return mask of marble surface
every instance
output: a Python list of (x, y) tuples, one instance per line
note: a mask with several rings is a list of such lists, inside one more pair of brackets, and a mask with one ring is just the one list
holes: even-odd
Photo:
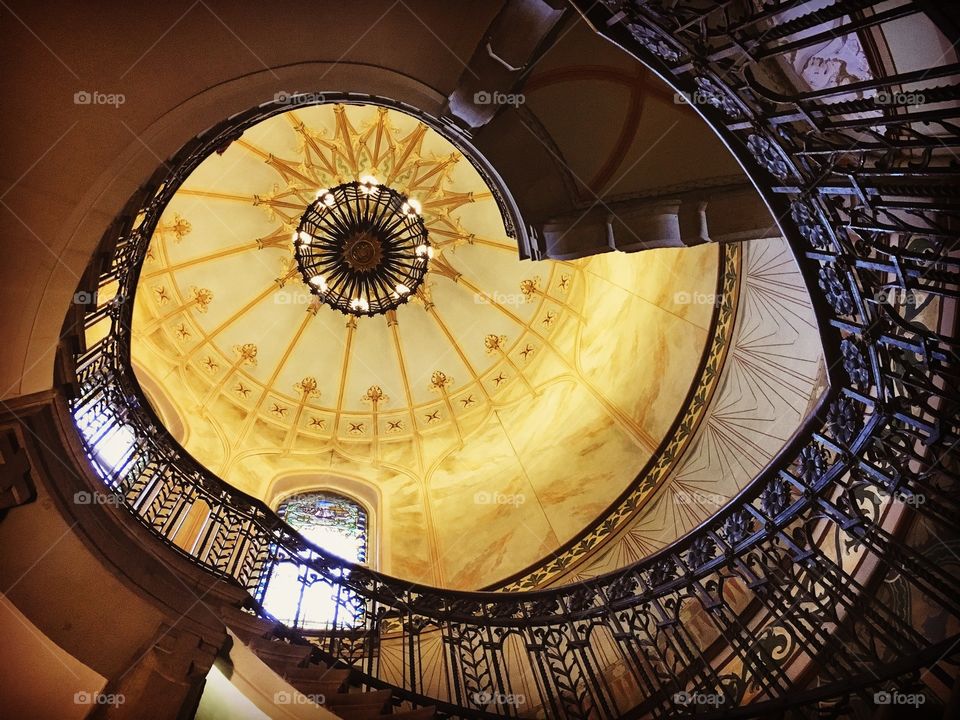
[(784, 239), (767, 239), (745, 244), (740, 296), (732, 339), (715, 394), (690, 444), (650, 503), (646, 504), (620, 532), (598, 547), (592, 554), (551, 581), (551, 585), (574, 582), (628, 565), (680, 538), (726, 504), (775, 456), (805, 417), (824, 388), (824, 368), (818, 331), (803, 279)]

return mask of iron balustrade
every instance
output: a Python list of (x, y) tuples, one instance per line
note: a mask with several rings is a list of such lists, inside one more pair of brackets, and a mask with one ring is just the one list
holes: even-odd
[[(829, 389), (782, 452), (734, 500), (687, 536), (632, 566), (578, 584), (524, 593), (465, 592), (426, 587), (344, 562), (307, 543), (263, 504), (214, 477), (173, 439), (146, 402), (129, 362), (132, 299), (150, 238), (172, 194), (200, 162), (257, 122), (297, 103), (268, 103), (196, 137), (139, 191), (107, 233), (79, 288), (89, 301), (66, 320), (74, 347), (62, 354), (74, 377), (71, 410), (104, 481), (157, 537), (211, 573), (238, 583), (255, 595), (270, 566), (292, 562), (307, 581), (334, 586), (345, 615), (313, 639), (321, 656), (355, 668), (373, 687), (389, 687), (412, 704), (437, 703), (442, 716), (583, 718), (760, 716), (788, 706), (816, 704), (823, 717), (843, 717), (873, 704), (882, 690), (915, 691), (952, 682), (960, 618), (957, 469), (958, 415), (957, 330), (959, 186), (957, 181), (959, 65), (947, 62), (923, 71), (893, 72), (874, 58), (871, 78), (820, 89), (791, 88), (782, 71), (786, 54), (816, 47), (833, 38), (853, 38), (869, 46), (869, 33), (890, 31), (891, 23), (924, 19), (924, 4), (913, 0), (839, 0), (806, 12), (794, 2), (576, 1), (575, 6), (595, 28), (683, 93), (741, 162), (776, 216), (807, 281), (828, 367)], [(200, 535), (185, 542), (178, 534), (188, 511), (203, 517)], [(123, 432), (111, 462), (98, 461), (98, 439)], [(507, 194), (497, 198), (512, 231), (524, 227)], [(89, 348), (84, 333), (102, 323), (108, 330)], [(113, 300), (98, 302), (97, 290), (116, 289)], [(910, 611), (933, 619), (919, 624)]]

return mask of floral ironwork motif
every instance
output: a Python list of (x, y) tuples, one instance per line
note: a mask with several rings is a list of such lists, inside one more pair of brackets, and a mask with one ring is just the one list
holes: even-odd
[(827, 299), (838, 315), (851, 315), (854, 310), (853, 298), (840, 278), (833, 266), (826, 265), (819, 272), (819, 284)]
[(695, 78), (697, 96), (703, 99), (707, 104), (720, 110), (730, 118), (741, 116), (740, 108), (730, 95), (726, 91), (722, 89), (710, 78), (706, 76), (699, 76)]
[(808, 445), (801, 450), (798, 462), (798, 475), (806, 484), (811, 485), (815, 483), (825, 471), (827, 467), (827, 459), (822, 449), (816, 445)]
[(747, 147), (759, 164), (775, 177), (782, 180), (786, 178), (789, 173), (787, 164), (772, 142), (760, 134), (751, 134), (747, 140)]
[(862, 350), (855, 340), (848, 338), (842, 340), (840, 347), (843, 360), (843, 366), (853, 383), (859, 387), (864, 387), (868, 385), (870, 380), (868, 366)]
[(827, 247), (827, 237), (823, 227), (818, 219), (814, 217), (813, 213), (807, 203), (803, 201), (798, 201), (791, 204), (791, 216), (801, 236), (805, 238), (813, 248), (822, 249)]
[(768, 483), (761, 496), (761, 504), (765, 513), (769, 516), (773, 517), (778, 515), (786, 509), (790, 502), (790, 491), (788, 483), (782, 478), (776, 476)]
[(728, 543), (732, 545), (738, 544), (742, 541), (753, 531), (752, 527), (753, 521), (750, 515), (745, 511), (735, 511), (728, 517), (723, 526), (723, 532)]
[(828, 431), (832, 436), (842, 443), (849, 444), (862, 425), (861, 415), (851, 399), (841, 395), (831, 406), (826, 417)]
[(668, 62), (675, 62), (680, 59), (680, 54), (675, 50), (654, 31), (649, 28), (642, 25), (632, 23), (627, 26), (630, 32), (639, 43), (648, 50), (662, 59)]

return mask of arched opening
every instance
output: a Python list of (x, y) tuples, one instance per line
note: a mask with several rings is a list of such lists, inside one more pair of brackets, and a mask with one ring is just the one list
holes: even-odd
[[(290, 555), (277, 547), (272, 554), (274, 559), (260, 587), (259, 600), (268, 612), (283, 623), (307, 630), (323, 630), (355, 627), (359, 613), (358, 598), (344, 589), (342, 583), (334, 583), (311, 570), (304, 562), (317, 557), (317, 553)], [(368, 513), (360, 503), (344, 495), (324, 490), (297, 493), (283, 500), (277, 508), (278, 516), (312, 544), (351, 563), (366, 564), (369, 545)], [(336, 569), (337, 577), (347, 574), (348, 570)]]
[(353, 499), (341, 494), (324, 490), (296, 494), (285, 499), (278, 506), (278, 515), (311, 542), (351, 562), (366, 563), (369, 543), (368, 534), (368, 515), (364, 507)]

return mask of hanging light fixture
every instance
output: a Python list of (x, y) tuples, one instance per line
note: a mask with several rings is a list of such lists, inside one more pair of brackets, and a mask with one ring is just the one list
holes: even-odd
[(346, 314), (360, 316), (382, 314), (407, 301), (423, 281), (433, 251), (422, 216), (420, 203), (382, 184), (373, 176), (367, 175), (356, 181), (317, 191), (315, 200), (305, 210), (293, 238), (295, 258), (300, 272), (310, 291), (328, 305)]

